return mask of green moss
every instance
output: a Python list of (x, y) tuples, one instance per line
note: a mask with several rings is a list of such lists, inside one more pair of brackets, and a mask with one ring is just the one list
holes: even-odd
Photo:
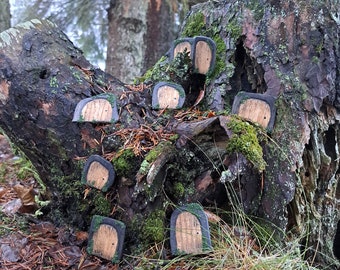
[(94, 208), (92, 212), (99, 215), (107, 216), (110, 214), (111, 210), (111, 205), (110, 203), (105, 197), (102, 193), (97, 193), (93, 200), (94, 206)]
[(213, 70), (207, 74), (207, 79), (206, 81), (208, 85), (210, 81), (218, 75), (225, 71), (227, 67), (223, 56), (225, 55), (226, 51), (226, 46), (223, 40), (219, 35), (220, 34), (215, 34), (212, 38), (214, 41), (216, 45), (216, 57), (215, 66)]
[(158, 144), (158, 145), (148, 152), (140, 166), (139, 171), (139, 173), (144, 175), (147, 174), (147, 173), (150, 168), (152, 163), (158, 158), (160, 154), (166, 152), (172, 145), (172, 143), (170, 142), (162, 142)]
[(242, 24), (237, 21), (236, 19), (232, 19), (226, 26), (227, 32), (229, 32), (231, 37), (232, 38), (236, 41), (242, 34)]
[(192, 69), (192, 62), (188, 52), (184, 51), (177, 54), (175, 58), (170, 61), (166, 57), (162, 57), (157, 63), (142, 76), (135, 79), (135, 82), (153, 81), (156, 82), (160, 81), (169, 82), (173, 82), (181, 85), (182, 84), (189, 79), (189, 75)]
[(103, 220), (105, 217), (98, 215), (94, 215), (92, 219), (92, 220), (91, 224), (92, 228), (93, 231), (97, 231), (99, 228), (99, 227), (103, 221)]
[(229, 140), (227, 144), (227, 151), (230, 153), (234, 152), (238, 152), (244, 155), (259, 171), (263, 171), (266, 167), (266, 163), (263, 157), (263, 153), (262, 148), (259, 143), (257, 132), (256, 128), (251, 124), (236, 117), (233, 117), (227, 125), (227, 126), (233, 133)]
[(145, 160), (146, 160), (150, 163), (151, 163), (157, 159), (160, 154), (165, 152), (169, 150), (172, 146), (172, 143), (170, 142), (161, 142), (155, 147), (145, 156)]
[(164, 240), (165, 226), (164, 222), (165, 220), (165, 212), (161, 210), (157, 210), (149, 215), (149, 216), (145, 221), (143, 227), (142, 237), (145, 241), (150, 242), (160, 242)]
[(181, 198), (185, 193), (185, 189), (183, 184), (179, 182), (175, 182), (174, 185), (173, 189), (174, 191), (174, 196), (177, 198)]
[(126, 176), (130, 173), (133, 168), (133, 160), (135, 157), (134, 153), (133, 153), (132, 149), (128, 149), (126, 150), (125, 150), (117, 157), (112, 160), (114, 167), (115, 170), (118, 175)]
[(105, 93), (107, 94), (102, 95), (106, 97), (106, 99), (111, 105), (112, 106), (116, 104), (116, 96), (114, 94), (110, 93)]
[(202, 30), (205, 29), (205, 17), (203, 13), (198, 12), (198, 13), (195, 14), (189, 17), (188, 21), (185, 26), (185, 27), (182, 32), (182, 37), (192, 37), (200, 35), (202, 35)]
[(179, 137), (179, 135), (177, 134), (172, 135), (169, 139), (171, 141), (176, 141)]

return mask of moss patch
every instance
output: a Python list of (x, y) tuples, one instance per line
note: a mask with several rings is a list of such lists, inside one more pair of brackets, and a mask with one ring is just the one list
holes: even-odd
[(105, 197), (102, 193), (97, 193), (94, 198), (93, 200), (94, 208), (92, 212), (94, 214), (106, 216), (109, 216), (111, 211), (111, 205), (110, 203)]
[(164, 240), (165, 226), (164, 222), (165, 218), (165, 212), (161, 210), (159, 210), (150, 214), (150, 215), (145, 221), (143, 226), (142, 237), (145, 241), (150, 242), (160, 242)]
[(192, 37), (200, 35), (202, 35), (202, 31), (205, 31), (206, 24), (205, 23), (205, 17), (203, 13), (199, 12), (189, 17), (184, 29), (183, 30), (181, 35), (183, 36), (181, 37)]
[(132, 171), (134, 162), (135, 156), (132, 149), (126, 149), (128, 150), (123, 150), (120, 155), (119, 155), (115, 158), (112, 161), (115, 170), (118, 175), (124, 176), (128, 176), (131, 172)]
[(185, 188), (183, 184), (179, 182), (175, 182), (174, 185), (173, 189), (174, 191), (174, 196), (178, 198), (182, 197), (185, 193)]
[(238, 118), (234, 117), (227, 125), (227, 126), (233, 133), (227, 144), (227, 151), (230, 153), (234, 152), (238, 152), (244, 155), (259, 171), (263, 171), (267, 165), (263, 157), (263, 151), (258, 139), (258, 133), (255, 127), (249, 123)]

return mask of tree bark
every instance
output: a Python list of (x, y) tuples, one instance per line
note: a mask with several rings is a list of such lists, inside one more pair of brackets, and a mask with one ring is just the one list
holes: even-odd
[(122, 81), (128, 83), (132, 83), (134, 78), (144, 73), (148, 68), (152, 67), (163, 54), (169, 49), (169, 45), (175, 36), (175, 9), (166, 1), (147, 0), (139, 1), (137, 6), (135, 1), (120, 1), (111, 1), (108, 11), (109, 30), (108, 35), (108, 44), (106, 64), (106, 71)]
[[(183, 36), (205, 35), (215, 40), (217, 55), (214, 73), (208, 74), (204, 100), (195, 108), (189, 110), (193, 103), (186, 103), (187, 110), (164, 112), (150, 109), (152, 89), (147, 85), (127, 86), (90, 65), (81, 54), (55, 26), (47, 22), (33, 21), (1, 34), (0, 45), (0, 104), (1, 126), (13, 142), (26, 153), (49, 188), (52, 201), (50, 216), (55, 220), (61, 219), (79, 226), (88, 226), (91, 215), (101, 214), (121, 220), (128, 225), (127, 249), (131, 252), (136, 244), (160, 240), (154, 238), (157, 234), (147, 230), (148, 218), (162, 217), (163, 226), (176, 204), (199, 201), (202, 205), (230, 209), (237, 204), (248, 214), (266, 220), (275, 225), (277, 231), (290, 232), (297, 238), (302, 238), (301, 244), (307, 255), (316, 265), (338, 267), (332, 248), (340, 245), (336, 230), (339, 217), (339, 148), (338, 122), (339, 118), (339, 23), (337, 11), (330, 3), (308, 2), (278, 2), (264, 1), (260, 4), (253, 2), (209, 1), (192, 9), (182, 29)], [(228, 152), (226, 146), (232, 141), (234, 132), (241, 137), (247, 130), (238, 133), (232, 129), (233, 118), (224, 113), (230, 109), (236, 94), (241, 91), (270, 95), (276, 99), (276, 121), (271, 133), (259, 132), (258, 138), (265, 137), (261, 143), (264, 159), (267, 165), (263, 171), (254, 166), (256, 160), (242, 151)], [(104, 92), (116, 94), (120, 120), (117, 124), (102, 125), (97, 123), (72, 123), (72, 114), (79, 100)], [(79, 180), (85, 157), (98, 153), (113, 162), (117, 175), (113, 188), (106, 194), (93, 190), (85, 194)], [(189, 102), (195, 99), (204, 86), (192, 87), (194, 76), (184, 88)], [(231, 188), (237, 197), (229, 197)]]
[[(268, 219), (285, 231), (292, 231), (306, 238), (302, 241), (308, 255), (323, 265), (334, 265), (333, 245), (339, 246), (339, 236), (335, 231), (339, 222), (339, 136), (338, 132), (339, 110), (339, 16), (339, 5), (331, 1), (292, 1), (284, 2), (264, 1), (258, 3), (251, 1), (244, 3), (236, 1), (225, 1), (221, 4), (209, 3), (194, 7), (182, 29), (187, 36), (186, 30), (193, 24), (191, 18), (204, 13), (204, 28), (194, 31), (192, 35), (204, 32), (209, 35), (209, 31), (218, 32), (223, 41), (225, 45), (221, 63), (224, 67), (207, 88), (206, 105), (214, 110), (222, 110), (230, 107), (236, 92), (241, 91), (263, 93), (276, 98), (277, 114), (274, 129), (270, 135), (271, 141), (264, 146), (264, 155), (268, 165), (263, 175), (263, 191), (259, 199), (253, 200), (250, 208), (243, 202), (246, 211)], [(227, 14), (222, 19), (220, 14)]]
[(4, 31), (9, 28), (10, 28), (11, 25), (10, 20), (11, 20), (10, 5), (9, 0), (0, 0), (0, 7), (1, 5), (0, 14), (0, 32)]

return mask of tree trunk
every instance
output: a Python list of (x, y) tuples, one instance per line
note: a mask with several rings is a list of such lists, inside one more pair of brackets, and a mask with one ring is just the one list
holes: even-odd
[[(182, 33), (186, 36), (202, 34), (212, 37), (222, 48), (217, 48), (216, 68), (220, 69), (213, 82), (207, 88), (206, 105), (214, 110), (224, 110), (232, 105), (235, 95), (240, 90), (248, 92), (262, 93), (276, 98), (277, 115), (274, 129), (270, 135), (270, 142), (264, 146), (264, 156), (268, 165), (263, 175), (263, 191), (259, 197), (254, 196), (252, 201), (243, 200), (245, 211), (270, 220), (284, 231), (292, 231), (305, 238), (302, 242), (309, 256), (322, 265), (332, 265), (334, 256), (333, 252), (339, 254), (335, 247), (339, 247), (340, 236), (335, 234), (340, 215), (339, 210), (339, 140), (338, 127), (340, 102), (339, 51), (339, 5), (331, 1), (291, 1), (285, 2), (263, 1), (259, 3), (250, 0), (245, 3), (237, 1), (223, 1), (223, 3), (207, 3), (194, 8), (183, 27)], [(202, 28), (194, 28), (194, 19), (197, 26), (203, 13), (204, 23)], [(220, 37), (225, 42), (219, 43)], [(246, 192), (251, 190), (245, 186)], [(222, 19), (221, 14), (226, 14)]]
[(0, 14), (0, 32), (4, 31), (9, 28), (10, 28), (11, 24), (10, 26), (11, 15), (10, 10), (10, 5), (9, 0), (0, 0), (0, 7), (1, 5)]
[(111, 1), (108, 11), (109, 26), (107, 55), (106, 64), (106, 71), (122, 81), (131, 83), (135, 77), (139, 76), (156, 63), (159, 58), (169, 49), (169, 45), (175, 36), (175, 7), (171, 6), (168, 1), (145, 0), (139, 1), (137, 6), (135, 1), (130, 0), (118, 1)]
[[(125, 86), (110, 76), (92, 67), (55, 26), (47, 22), (33, 21), (1, 34), (0, 43), (0, 104), (1, 126), (14, 143), (26, 153), (49, 188), (52, 201), (50, 218), (88, 227), (91, 215), (98, 214), (112, 217), (127, 223), (127, 249), (131, 252), (136, 244), (157, 241), (164, 235), (162, 226), (167, 226), (167, 220), (175, 205), (198, 201), (203, 205), (229, 209), (238, 202), (247, 214), (269, 221), (276, 226), (277, 231), (292, 232), (296, 238), (302, 237), (302, 248), (315, 264), (338, 267), (332, 249), (340, 244), (336, 231), (339, 216), (339, 190), (338, 186), (339, 146), (338, 124), (339, 116), (339, 33), (337, 8), (328, 3), (310, 2), (268, 2), (211, 1), (193, 8), (182, 28), (182, 36), (206, 35), (216, 42), (216, 55), (215, 70), (206, 76), (207, 87), (197, 82), (197, 76), (190, 73), (183, 87), (186, 93), (186, 109), (173, 111), (153, 110), (151, 106), (151, 87), (146, 85)], [(240, 91), (259, 94), (275, 99), (276, 119), (272, 131), (268, 133), (226, 114)], [(116, 124), (72, 123), (73, 110), (80, 100), (104, 92), (116, 94), (120, 120)], [(113, 187), (105, 194), (93, 189), (83, 194), (85, 188), (79, 182), (85, 159), (91, 154), (98, 154), (113, 162), (117, 175)], [(198, 96), (205, 88), (205, 97), (195, 109), (191, 108)], [(154, 231), (148, 225), (151, 220), (161, 223), (160, 230)], [(230, 196), (230, 190), (236, 191), (237, 197)], [(262, 152), (266, 167), (261, 162)]]

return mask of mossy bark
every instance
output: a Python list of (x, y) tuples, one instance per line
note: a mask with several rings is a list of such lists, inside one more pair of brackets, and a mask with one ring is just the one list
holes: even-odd
[(268, 165), (263, 174), (263, 186), (258, 200), (253, 201), (252, 209), (245, 209), (272, 222), (284, 231), (291, 231), (304, 238), (303, 244), (308, 256), (317, 264), (337, 267), (332, 249), (339, 244), (340, 238), (335, 232), (340, 219), (339, 206), (339, 147), (338, 125), (340, 104), (339, 65), (339, 21), (338, 16), (339, 4), (331, 1), (251, 1), (213, 1), (194, 7), (183, 26), (183, 32), (187, 35), (195, 35), (203, 33), (217, 40), (216, 35), (224, 41), (225, 49), (219, 66), (223, 67), (220, 73), (214, 75), (212, 82), (207, 88), (206, 107), (216, 110), (227, 110), (231, 105), (236, 92), (241, 91), (263, 93), (275, 97), (277, 109), (276, 123), (267, 143), (263, 147), (265, 159)]

